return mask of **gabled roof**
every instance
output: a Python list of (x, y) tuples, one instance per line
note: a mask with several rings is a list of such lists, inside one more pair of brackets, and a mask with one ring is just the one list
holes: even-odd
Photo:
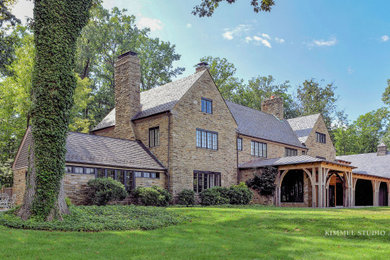
[[(70, 132), (68, 135), (66, 145), (66, 163), (71, 163), (88, 164), (104, 166), (119, 167), (150, 170), (165, 170), (164, 166), (156, 158), (141, 142), (100, 136)], [(14, 165), (15, 169), (26, 167), (28, 166), (28, 148), (32, 142), (32, 137), (31, 130), (29, 129), (19, 155), (16, 158)]]
[(294, 132), (286, 120), (281, 120), (270, 114), (262, 112), (258, 110), (247, 107), (228, 101), (226, 102), (238, 125), (238, 132), (241, 134), (277, 142), (294, 146), (302, 148), (306, 148), (298, 139)]
[(319, 117), (321, 117), (320, 116), (319, 112), (318, 114), (314, 114), (306, 116), (303, 116), (295, 118), (289, 119), (287, 120), (293, 130), (301, 143), (305, 143)]
[[(207, 70), (204, 70), (191, 75), (169, 83), (149, 90), (147, 91), (141, 92), (140, 99), (141, 107), (141, 111), (136, 115), (132, 118), (133, 120), (142, 118), (157, 114), (164, 112), (170, 111), (183, 96)], [(110, 127), (115, 125), (115, 108), (92, 130), (94, 131), (105, 128)]]
[(336, 159), (352, 162), (350, 163), (358, 168), (353, 170), (353, 173), (360, 174), (376, 176), (387, 178), (390, 178), (390, 152), (387, 152), (387, 155), (377, 156), (377, 153), (369, 153), (352, 155), (338, 156), (337, 155)]

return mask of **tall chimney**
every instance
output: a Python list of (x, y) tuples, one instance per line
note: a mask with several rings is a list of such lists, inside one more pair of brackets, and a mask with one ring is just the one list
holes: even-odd
[(208, 69), (210, 67), (207, 65), (210, 65), (206, 62), (201, 62), (197, 64), (196, 67), (196, 73), (197, 73), (204, 70)]
[(137, 53), (129, 51), (119, 56), (118, 57), (115, 63), (115, 125), (115, 136), (118, 138), (136, 140), (136, 135), (135, 128), (131, 120), (140, 110), (140, 87), (141, 77), (140, 62)]
[(387, 146), (383, 143), (382, 143), (378, 145), (377, 148), (377, 156), (383, 156), (387, 155)]
[(261, 109), (263, 112), (271, 114), (281, 120), (284, 119), (284, 109), (283, 100), (281, 97), (271, 96), (270, 98), (263, 101), (261, 105)]

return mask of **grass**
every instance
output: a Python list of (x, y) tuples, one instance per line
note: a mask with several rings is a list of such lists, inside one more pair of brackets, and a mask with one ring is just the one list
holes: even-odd
[[(329, 209), (280, 208), (257, 206), (244, 206), (242, 207), (223, 207), (167, 208), (169, 212), (181, 214), (192, 218), (190, 222), (154, 230), (114, 231), (94, 233), (32, 231), (11, 229), (0, 225), (0, 259), (91, 259), (217, 259), (261, 259), (265, 258), (282, 259), (387, 259), (390, 251), (390, 208)], [(353, 231), (357, 234), (353, 236), (326, 236), (325, 232), (331, 230), (344, 230)], [(372, 232), (377, 230), (386, 232), (385, 236), (360, 236), (356, 233), (364, 230)]]

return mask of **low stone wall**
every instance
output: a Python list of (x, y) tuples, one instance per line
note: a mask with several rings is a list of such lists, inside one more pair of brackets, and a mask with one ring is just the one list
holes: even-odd
[(135, 183), (136, 187), (148, 187), (157, 186), (162, 188), (166, 188), (165, 174), (164, 173), (160, 173), (160, 178), (135, 178)]
[(88, 181), (95, 178), (95, 174), (66, 174), (64, 177), (64, 188), (66, 197), (70, 199), (73, 204), (77, 205), (81, 205), (86, 203), (87, 201), (86, 193), (87, 189), (87, 185)]

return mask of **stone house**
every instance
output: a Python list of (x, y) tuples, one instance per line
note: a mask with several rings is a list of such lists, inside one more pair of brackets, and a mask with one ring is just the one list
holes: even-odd
[[(85, 199), (83, 191), (88, 180), (98, 177), (110, 177), (123, 183), (129, 191), (139, 186), (150, 186), (155, 185), (168, 189), (174, 196), (184, 189), (192, 189), (197, 193), (214, 186), (229, 186), (253, 178), (254, 174), (261, 174), (263, 167), (272, 166), (278, 169), (275, 195), (268, 198), (257, 195), (254, 202), (274, 204), (280, 206), (307, 206), (316, 207), (339, 206), (350, 206), (370, 203), (357, 201), (361, 193), (373, 197), (371, 205), (378, 205), (389, 198), (386, 188), (386, 197), (379, 199), (380, 190), (384, 182), (387, 189), (390, 182), (389, 158), (387, 151), (378, 163), (384, 164), (380, 173), (373, 168), (364, 173), (356, 171), (365, 167), (356, 168), (353, 158), (335, 157), (335, 150), (321, 114), (312, 115), (286, 120), (284, 118), (283, 100), (277, 96), (263, 101), (262, 112), (224, 100), (204, 63), (199, 64), (194, 74), (148, 91), (140, 92), (141, 74), (139, 60), (135, 53), (128, 52), (118, 57), (115, 67), (115, 108), (88, 134), (70, 133), (67, 140), (66, 173), (64, 178), (66, 195), (75, 203), (82, 204)], [(13, 166), (14, 174), (14, 189), (20, 204), (25, 188), (26, 174), (29, 163), (29, 153), (32, 142), (30, 130), (28, 129), (20, 147)], [(372, 190), (360, 189), (359, 179), (368, 179), (373, 183)]]

